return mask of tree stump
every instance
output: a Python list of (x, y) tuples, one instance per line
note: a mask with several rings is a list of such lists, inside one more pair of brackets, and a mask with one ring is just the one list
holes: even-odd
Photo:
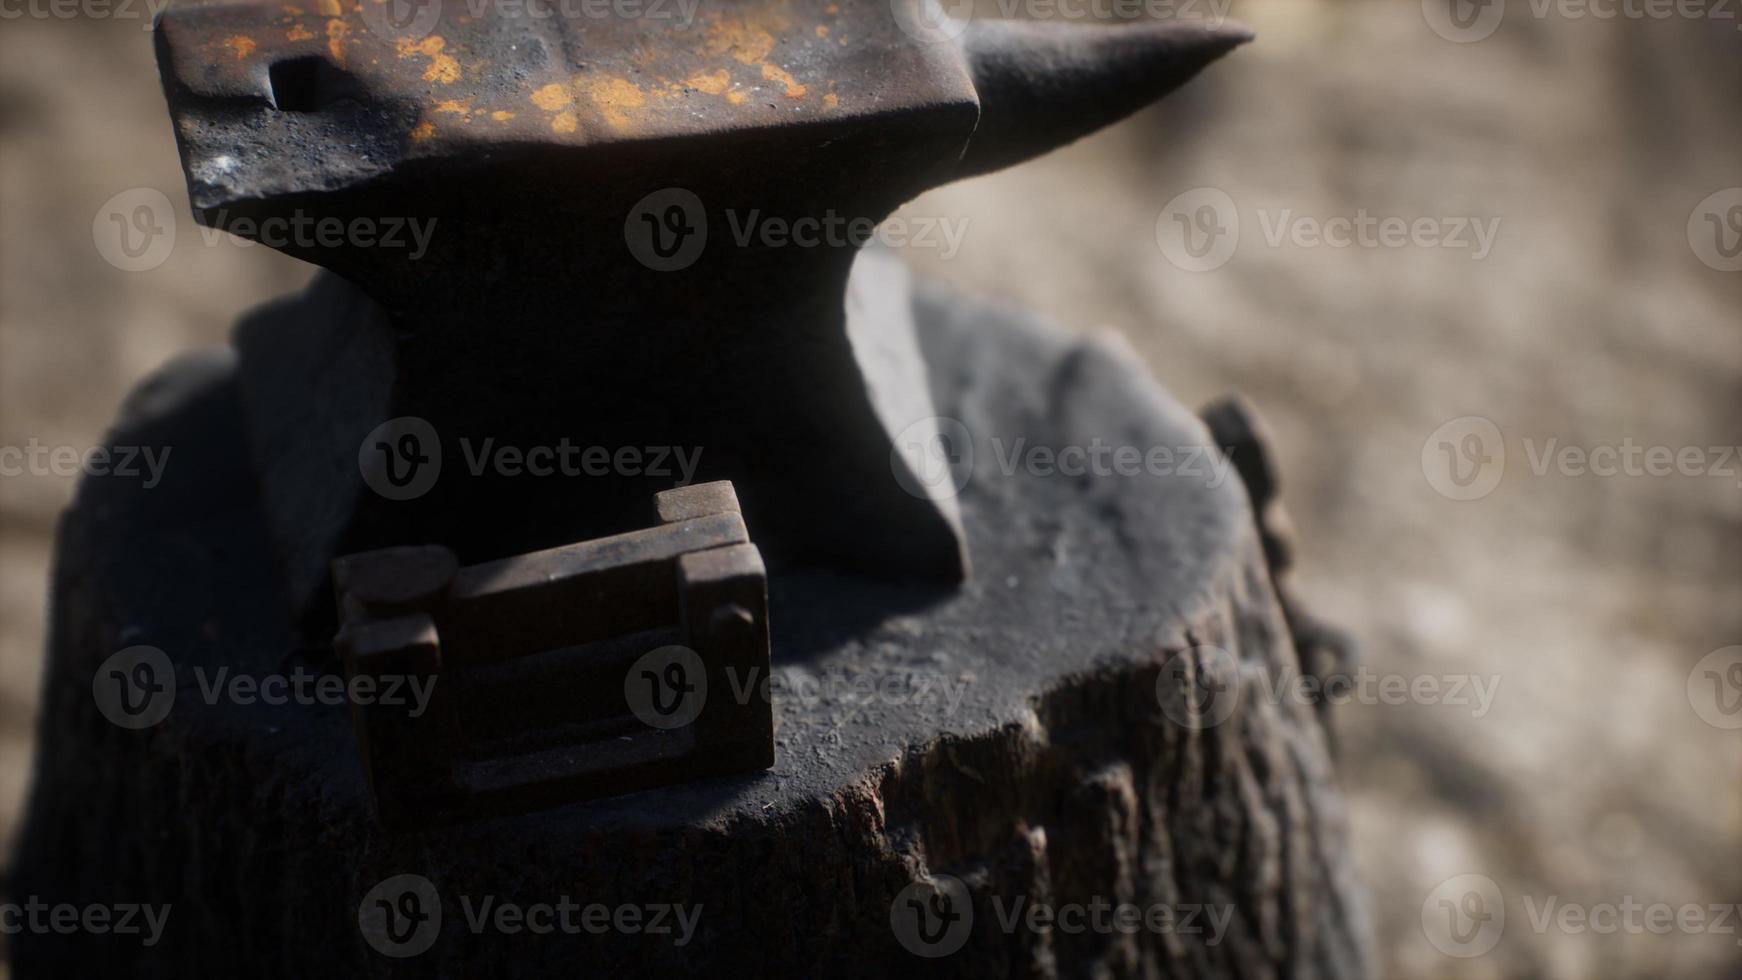
[[(473, 976), (668, 975), (1353, 977), (1365, 974), (1365, 924), (1325, 729), (1310, 706), (1262, 697), (1266, 679), (1301, 666), (1250, 499), (1203, 423), (1172, 400), (1117, 340), (1067, 338), (1028, 316), (922, 288), (913, 300), (938, 411), (974, 435), (972, 475), (959, 497), (974, 573), (959, 590), (888, 582), (817, 569), (779, 569), (770, 577), (777, 763), (767, 772), (701, 781), (515, 816), (389, 834), (374, 821), (345, 706), (209, 703), (204, 690), (220, 669), (255, 676), (333, 672), (330, 650), (305, 648), (284, 605), (256, 468), (251, 464), (234, 353), (199, 354), (163, 370), (129, 400), (112, 443), (174, 447), (160, 486), (88, 479), (62, 521), (37, 771), (12, 897), (54, 903), (169, 903), (162, 941), (146, 949), (138, 936), (26, 933), (13, 944), (19, 977), (112, 972), (135, 976)], [(92, 697), (98, 665), (135, 644), (162, 649), (174, 665), (176, 702), (164, 721), (136, 731), (109, 723)], [(699, 910), (687, 935), (636, 929), (511, 931), (497, 917), (473, 928), (484, 902)], [(1059, 474), (1029, 450), (1101, 446), (1170, 449), (1172, 472)], [(1028, 909), (1126, 904), (1149, 915), (1136, 929), (1032, 927)], [(371, 908), (383, 895), (394, 910), (424, 913), (407, 935)]]

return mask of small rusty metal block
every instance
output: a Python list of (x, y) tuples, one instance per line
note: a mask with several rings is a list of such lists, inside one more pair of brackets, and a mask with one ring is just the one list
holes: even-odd
[(422, 823), (455, 813), (518, 811), (708, 776), (766, 769), (773, 764), (772, 713), (761, 683), (769, 671), (766, 578), (759, 550), (749, 542), (732, 484), (722, 481), (658, 493), (656, 527), (464, 567), (445, 546), (397, 547), (345, 556), (333, 564), (342, 624), (336, 642), (354, 698), (353, 712), (359, 746), (382, 822), (391, 826)]

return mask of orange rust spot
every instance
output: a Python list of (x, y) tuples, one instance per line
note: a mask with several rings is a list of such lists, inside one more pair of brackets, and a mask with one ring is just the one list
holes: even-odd
[(449, 84), (460, 78), (460, 68), (456, 59), (444, 53), (445, 41), (440, 35), (433, 35), (420, 40), (401, 38), (395, 41), (396, 52), (401, 59), (422, 55), (432, 60), (421, 77), (426, 81)]
[(417, 124), (411, 132), (411, 138), (415, 141), (423, 141), (429, 139), (434, 135), (435, 129), (434, 125), (427, 121), (422, 121)]
[(338, 0), (317, 0), (316, 7), (317, 11), (321, 16), (328, 17), (339, 17), (343, 15), (343, 10)]
[(831, 15), (835, 15), (839, 13), (839, 4), (832, 3), (825, 7), (825, 13)]
[(326, 28), (326, 33), (328, 40), (328, 51), (333, 60), (341, 64), (345, 61), (345, 47), (350, 28), (348, 24), (341, 19), (332, 19), (327, 21)]
[(807, 91), (806, 87), (797, 83), (793, 76), (773, 64), (763, 63), (761, 71), (762, 77), (766, 80), (782, 84), (785, 88), (786, 97), (795, 99), (804, 97)]
[(222, 42), (223, 46), (231, 50), (238, 60), (244, 59), (256, 49), (257, 45), (253, 39), (243, 35), (236, 35), (228, 38)]
[(469, 116), (472, 112), (471, 107), (456, 100), (445, 100), (437, 104), (435, 111), (439, 113), (445, 113)]
[(432, 36), (423, 40), (421, 50), (433, 60), (423, 76), (423, 80), (448, 84), (458, 80), (461, 71), (456, 59), (442, 52), (446, 42), (439, 36)]
[(572, 133), (577, 130), (578, 124), (574, 113), (565, 111), (554, 117), (551, 122), (551, 129), (557, 133)]
[(290, 29), (286, 34), (286, 40), (290, 42), (300, 42), (310, 40), (315, 37), (314, 33), (302, 25), (298, 25)]
[(514, 118), (516, 114), (514, 112), (503, 110), (497, 110), (491, 113), (491, 118), (495, 121), (502, 123), (508, 122)]
[(539, 108), (548, 111), (556, 111), (571, 104), (573, 100), (566, 86), (556, 83), (551, 83), (540, 88), (530, 96), (531, 101)]
[(600, 110), (606, 122), (614, 128), (621, 128), (628, 125), (630, 120), (626, 110), (637, 109), (645, 105), (645, 96), (636, 84), (620, 78), (607, 78), (593, 83), (589, 90), (590, 98)]
[(815, 36), (819, 38), (826, 38), (829, 32), (827, 27), (823, 25), (817, 25), (814, 29)]
[(725, 97), (730, 104), (735, 105), (740, 105), (747, 101), (747, 97), (745, 93), (736, 90), (726, 93)]
[(731, 85), (730, 75), (724, 68), (711, 73), (699, 73), (684, 81), (680, 86), (697, 90), (710, 95), (720, 95), (726, 92)]
[(711, 55), (727, 54), (734, 59), (747, 65), (762, 61), (772, 50), (776, 40), (771, 33), (742, 19), (733, 18), (716, 23), (708, 29), (704, 49)]
[(837, 94), (832, 93), (826, 93), (823, 99), (823, 105), (827, 108), (837, 108), (839, 101)]

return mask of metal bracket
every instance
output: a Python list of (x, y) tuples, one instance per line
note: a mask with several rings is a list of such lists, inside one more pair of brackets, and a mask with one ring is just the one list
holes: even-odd
[(766, 576), (760, 553), (748, 539), (732, 484), (722, 481), (667, 491), (656, 495), (657, 527), (464, 567), (445, 546), (397, 547), (350, 555), (333, 563), (342, 626), (336, 640), (350, 688), (359, 747), (382, 821), (389, 826), (422, 823), (445, 814), (528, 809), (711, 776), (766, 769), (773, 764), (772, 710), (761, 683), (769, 671)]

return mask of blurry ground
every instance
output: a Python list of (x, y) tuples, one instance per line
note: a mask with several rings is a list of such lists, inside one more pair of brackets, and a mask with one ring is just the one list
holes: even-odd
[[(1689, 675), (1703, 655), (1742, 640), (1742, 476), (1536, 475), (1530, 455), (1545, 445), (1707, 447), (1742, 443), (1742, 275), (1707, 268), (1689, 245), (1688, 216), (1709, 193), (1742, 184), (1742, 36), (1736, 20), (1532, 18), (1529, 4), (1515, 0), (1492, 38), (1456, 45), (1433, 33), (1416, 0), (1236, 0), (1234, 12), (1261, 36), (1170, 105), (1023, 169), (929, 194), (906, 212), (970, 222), (959, 253), (908, 252), (927, 271), (1040, 309), (1072, 328), (1110, 327), (1128, 335), (1173, 392), (1191, 405), (1232, 389), (1253, 397), (1280, 436), (1286, 500), (1301, 531), (1303, 591), (1322, 614), (1355, 630), (1374, 673), (1499, 684), (1490, 711), (1450, 704), (1347, 704), (1338, 710), (1344, 777), (1385, 976), (1739, 976), (1739, 936), (1580, 931), (1532, 921), (1546, 904), (1742, 902), (1742, 732), (1710, 726), (1690, 707)], [(0, 28), (0, 446), (95, 444), (128, 387), (177, 350), (221, 341), (238, 312), (304, 281), (307, 269), (264, 249), (204, 244), (185, 221), (173, 257), (154, 273), (128, 274), (108, 266), (93, 248), (91, 220), (111, 194), (144, 185), (186, 202), (143, 24), (20, 20)], [(62, 477), (0, 478), (0, 839), (12, 835), (27, 770), (53, 523), (72, 486)], [(1468, 249), (1270, 246), (1264, 233), (1287, 210), (1297, 217), (1500, 218), (1492, 253), (1477, 261)], [(1229, 194), (1242, 234), (1231, 262), (1203, 273), (1178, 269), (1156, 244), (1156, 217), (1176, 194), (1204, 186)], [(1491, 495), (1461, 502), (1437, 493), (1421, 454), (1436, 428), (1467, 415), (1492, 420), (1505, 440), (1505, 475)], [(1442, 881), (1467, 873), (1491, 878), (1505, 907), (1504, 931), (1492, 953), (1452, 959), (1434, 947), (1422, 911)]]

